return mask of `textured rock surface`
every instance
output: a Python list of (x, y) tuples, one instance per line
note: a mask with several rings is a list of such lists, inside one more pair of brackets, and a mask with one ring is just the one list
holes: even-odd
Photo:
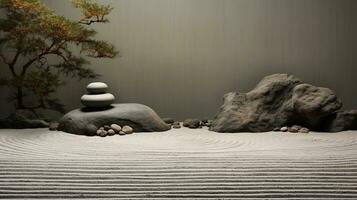
[(304, 120), (301, 122), (315, 129), (319, 129), (322, 118), (326, 117), (326, 116), (330, 115), (341, 108), (342, 104), (333, 91), (327, 88), (317, 87), (313, 86), (309, 84), (301, 84), (294, 87), (292, 99), (293, 103), (294, 113), (295, 113), (301, 116), (298, 119)]
[(247, 93), (242, 93), (232, 92), (224, 95), (224, 103), (219, 112), (216, 116), (209, 130), (220, 132), (257, 132), (272, 131), (274, 128), (298, 124), (314, 130), (319, 130), (324, 129), (323, 124), (325, 118), (331, 115), (341, 108), (342, 104), (333, 91), (327, 88), (316, 87), (311, 85), (302, 83), (299, 79), (293, 76), (285, 74), (274, 74), (264, 78), (260, 82), (254, 89)]
[(301, 81), (293, 76), (285, 74), (275, 74), (266, 77), (251, 91), (247, 93), (240, 93), (232, 92), (224, 95), (224, 103), (220, 111), (212, 123), (210, 130), (218, 132), (255, 132), (268, 131), (272, 130), (276, 127), (281, 127), (288, 124), (293, 115), (292, 98), (292, 92), (295, 86), (302, 83)]
[(357, 130), (357, 110), (351, 110), (349, 111), (340, 111), (335, 113), (335, 114), (328, 117), (325, 122), (325, 127), (324, 131), (333, 132), (337, 132), (347, 130)]
[(86, 128), (89, 125), (93, 125), (98, 128), (108, 124), (116, 124), (120, 126), (128, 125), (133, 128), (133, 132), (144, 132), (165, 131), (170, 129), (153, 110), (147, 106), (140, 104), (113, 104), (110, 108), (102, 110), (95, 110), (87, 108), (77, 109), (72, 111), (68, 113), (59, 121), (59, 125), (58, 130), (75, 134), (86, 135), (88, 134)]

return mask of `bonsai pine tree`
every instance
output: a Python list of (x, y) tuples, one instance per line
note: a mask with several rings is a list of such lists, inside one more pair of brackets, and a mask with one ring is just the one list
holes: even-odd
[[(90, 25), (97, 23), (108, 23), (107, 17), (113, 9), (110, 5), (101, 5), (91, 0), (72, 0), (73, 6), (77, 8), (82, 14), (81, 18), (77, 20), (72, 20), (63, 16), (57, 15), (54, 11), (47, 7), (39, 0), (0, 0), (0, 8), (5, 15), (0, 18), (0, 66), (9, 70), (11, 77), (1, 77), (0, 85), (7, 86), (13, 90), (13, 96), (9, 99), (14, 101), (17, 109), (29, 109), (33, 111), (40, 108), (57, 110), (64, 113), (63, 105), (56, 99), (51, 97), (56, 90), (65, 83), (61, 80), (65, 77), (79, 78), (77, 79), (93, 78), (99, 76), (92, 70), (84, 66), (89, 64), (88, 57), (97, 58), (111, 58), (115, 57), (117, 53), (114, 46), (104, 41), (95, 39), (96, 31), (90, 28)], [(30, 103), (25, 103), (24, 98), (31, 99)]]

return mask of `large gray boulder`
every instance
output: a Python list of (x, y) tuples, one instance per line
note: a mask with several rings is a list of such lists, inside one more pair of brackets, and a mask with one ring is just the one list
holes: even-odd
[(255, 132), (268, 131), (272, 130), (276, 127), (280, 127), (288, 123), (293, 114), (292, 99), (292, 92), (295, 86), (301, 83), (301, 81), (293, 76), (285, 74), (276, 74), (266, 77), (251, 91), (247, 93), (242, 93), (232, 92), (224, 95), (224, 103), (220, 111), (216, 116), (211, 125), (210, 130), (218, 132)]
[(170, 129), (170, 128), (152, 109), (147, 106), (140, 104), (136, 104), (132, 103), (130, 104), (112, 104), (112, 106), (106, 109), (102, 109), (84, 108), (74, 110), (66, 114), (59, 122), (58, 130), (70, 133), (82, 135), (93, 135), (93, 130), (92, 132), (94, 126), (98, 128), (106, 125), (117, 124), (121, 126), (128, 125), (134, 129), (134, 132), (147, 132), (166, 131)]
[(328, 88), (318, 87), (308, 84), (300, 84), (295, 87), (293, 91), (293, 96), (292, 96), (294, 111), (297, 115), (299, 115), (298, 119), (303, 120), (300, 123), (306, 124), (310, 127), (316, 129), (314, 130), (320, 129), (322, 119), (328, 116), (337, 111), (342, 107), (342, 103), (340, 99), (336, 95), (333, 91)]
[(232, 92), (224, 95), (224, 103), (219, 112), (216, 116), (209, 130), (220, 132), (260, 132), (271, 131), (275, 128), (298, 124), (315, 130), (319, 129), (324, 118), (331, 115), (341, 108), (342, 104), (331, 89), (325, 88), (317, 87), (304, 83), (294, 76), (286, 74), (274, 74), (264, 78), (260, 82), (254, 89), (247, 93), (242, 93)]

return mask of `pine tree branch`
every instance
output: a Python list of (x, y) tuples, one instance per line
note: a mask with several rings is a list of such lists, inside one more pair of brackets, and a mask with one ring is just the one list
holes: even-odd
[(82, 19), (78, 21), (79, 24), (90, 25), (94, 23), (105, 23), (109, 21), (106, 19), (105, 20), (103, 15), (102, 17), (96, 16), (96, 19), (89, 19), (91, 20), (87, 19)]
[[(56, 45), (56, 43), (54, 40), (51, 45), (47, 48), (43, 52), (29, 60), (26, 64), (23, 65), (22, 69), (21, 76), (24, 76), (27, 70), (35, 61), (40, 59), (45, 55), (50, 53), (52, 48)], [(59, 49), (59, 48), (60, 47), (56, 48)]]

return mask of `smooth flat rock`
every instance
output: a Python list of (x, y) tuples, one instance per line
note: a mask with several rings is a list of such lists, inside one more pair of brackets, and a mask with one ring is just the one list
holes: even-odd
[(59, 121), (59, 125), (58, 130), (70, 133), (82, 135), (87, 135), (87, 126), (91, 124), (97, 127), (97, 128), (102, 127), (105, 125), (116, 124), (122, 127), (126, 125), (132, 127), (134, 132), (155, 132), (166, 131), (170, 129), (166, 124), (156, 113), (156, 112), (149, 107), (141, 104), (130, 103), (126, 104), (112, 104), (112, 106), (106, 109), (95, 109), (87, 108), (77, 109), (72, 111), (68, 113)]
[(105, 107), (109, 106), (113, 103), (115, 98), (114, 95), (113, 95), (109, 93), (105, 93), (103, 94), (86, 94), (81, 97), (81, 103), (86, 106), (89, 107)]
[(108, 88), (108, 85), (106, 83), (100, 82), (93, 82), (89, 84), (88, 84), (86, 88), (89, 93), (92, 94), (97, 94), (106, 93)]

